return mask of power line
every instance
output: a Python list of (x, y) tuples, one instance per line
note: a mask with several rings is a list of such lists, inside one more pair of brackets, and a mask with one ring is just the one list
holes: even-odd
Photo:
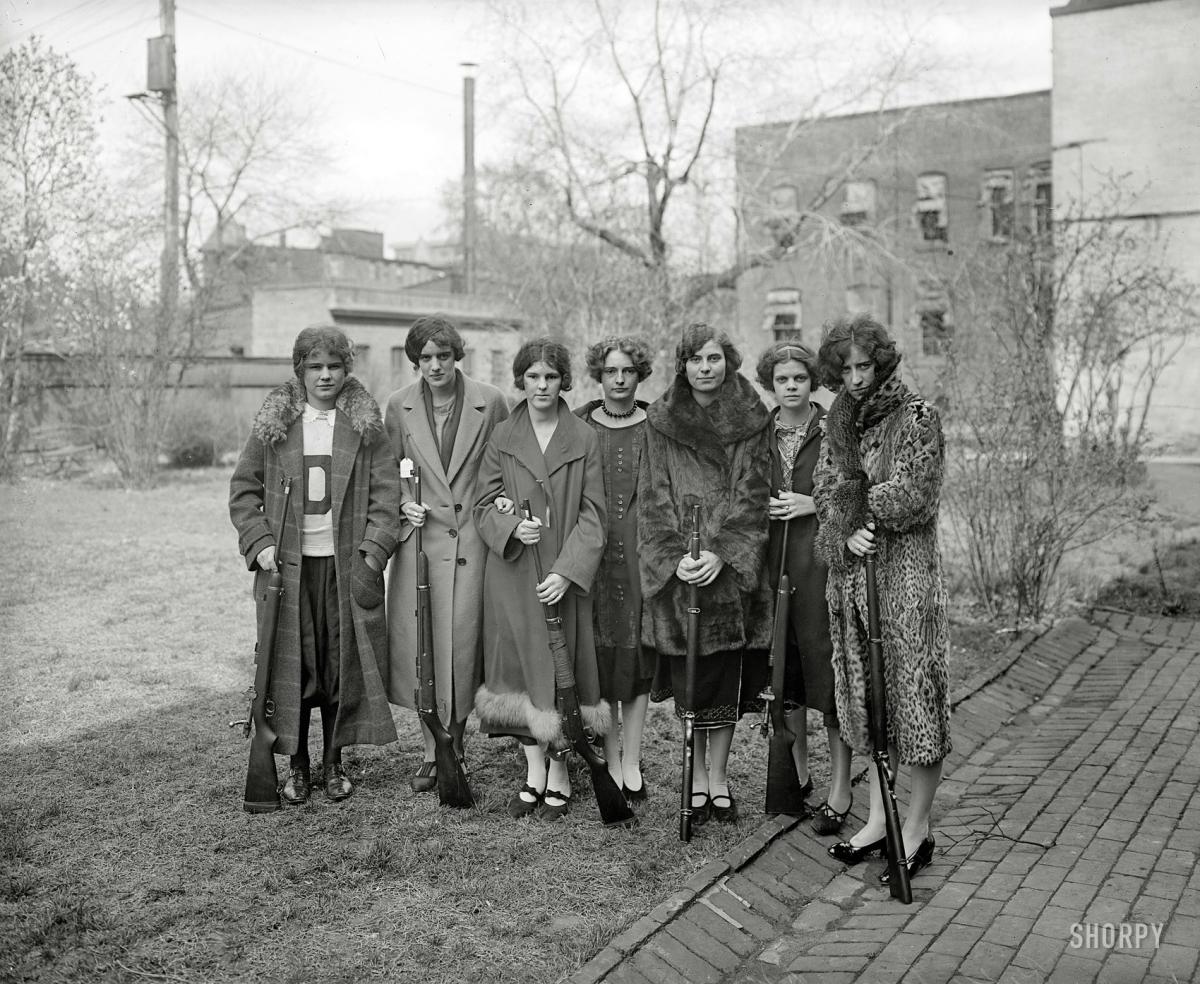
[(17, 32), (10, 37), (6, 43), (10, 46), (15, 45), (17, 41), (26, 36), (41, 31), (48, 25), (62, 18), (75, 13), (100, 1), (98, 0), (85, 0), (76, 6), (52, 16), (33, 26)]
[(100, 43), (122, 33), (127, 32), (145, 22), (158, 20), (157, 14), (143, 15), (138, 16), (135, 20), (121, 27), (86, 42), (67, 49), (69, 53), (73, 54)]
[(423, 90), (443, 96), (458, 99), (461, 93), (441, 89), (423, 83), (401, 78), (343, 61), (258, 33), (240, 28), (189, 8), (177, 7), (181, 12), (242, 35), (286, 49), (313, 59), (321, 61), (346, 69), (385, 80), (397, 84)]

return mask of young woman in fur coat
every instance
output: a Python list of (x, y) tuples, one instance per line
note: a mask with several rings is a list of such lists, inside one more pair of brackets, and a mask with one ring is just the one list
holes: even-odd
[[(898, 374), (900, 355), (884, 327), (866, 315), (832, 323), (820, 348), (819, 364), (825, 386), (838, 391), (827, 418), (827, 432), (817, 470), (814, 494), (820, 525), (816, 548), (829, 567), (828, 597), (832, 629), (837, 706), (842, 735), (855, 752), (869, 754), (867, 694), (867, 618), (864, 555), (876, 555), (891, 760), (911, 767), (911, 796), (902, 832), (910, 875), (930, 864), (935, 843), (930, 831), (930, 812), (946, 754), (950, 751), (948, 672), (948, 625), (937, 535), (939, 499), (944, 469), (944, 439), (937, 410), (908, 389)], [(872, 769), (870, 813), (865, 827), (829, 852), (850, 865), (885, 849), (886, 835), (882, 795)]]
[[(569, 810), (571, 787), (565, 759), (555, 756), (547, 766), (547, 749), (563, 745), (564, 734), (555, 699), (555, 676), (543, 606), (556, 603), (572, 662), (584, 725), (603, 735), (609, 728), (609, 707), (601, 698), (593, 633), (591, 586), (605, 546), (605, 497), (598, 441), (591, 428), (572, 413), (559, 394), (572, 386), (569, 354), (561, 344), (543, 338), (524, 344), (513, 361), (514, 381), (525, 395), (506, 420), (496, 424), (479, 468), (474, 521), (488, 550), (484, 573), (483, 681), (474, 698), (482, 732), (519, 737), (527, 760), (526, 782), (508, 803), (513, 818), (536, 813), (539, 819), (556, 820)], [(522, 500), (529, 499), (533, 518), (523, 520), (518, 508)], [(533, 551), (540, 555), (544, 580), (537, 579)]]
[[(728, 823), (737, 818), (737, 807), (728, 784), (727, 763), (736, 721), (758, 695), (765, 678), (765, 657), (770, 641), (770, 596), (764, 561), (767, 534), (767, 433), (767, 410), (751, 384), (737, 373), (742, 357), (726, 335), (702, 323), (686, 327), (676, 350), (676, 376), (667, 392), (650, 406), (639, 480), (640, 573), (643, 597), (643, 644), (656, 650), (666, 662), (678, 717), (694, 709), (696, 742), (692, 797), (693, 825), (712, 817)], [(686, 629), (688, 588), (699, 585), (700, 627), (694, 708), (685, 707)], [(693, 562), (688, 550), (694, 504), (700, 504), (701, 559)]]
[[(291, 769), (281, 794), (286, 803), (300, 805), (310, 797), (308, 730), (312, 707), (322, 711), (324, 790), (329, 800), (342, 800), (353, 792), (340, 755), (347, 744), (385, 744), (397, 738), (379, 666), (386, 663), (388, 639), (383, 604), (383, 569), (397, 542), (400, 510), (399, 475), (377, 403), (350, 371), (353, 365), (353, 346), (341, 330), (330, 325), (303, 329), (293, 345), (294, 378), (268, 394), (231, 478), (229, 509), (248, 568), (255, 572), (254, 595), (261, 617), (268, 571), (282, 569), (284, 585), (271, 678), (276, 753), (291, 755)], [(283, 517), (282, 483), (285, 476), (293, 481), (287, 517)]]

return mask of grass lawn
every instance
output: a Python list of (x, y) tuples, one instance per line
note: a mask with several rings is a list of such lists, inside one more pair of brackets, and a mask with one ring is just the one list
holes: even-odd
[[(709, 824), (684, 846), (677, 836), (680, 729), (668, 704), (651, 707), (644, 762), (650, 795), (634, 831), (605, 830), (598, 821), (586, 769), (572, 768), (577, 799), (567, 820), (555, 825), (509, 819), (505, 802), (524, 779), (523, 759), (515, 743), (486, 740), (468, 729), (468, 765), (479, 807), (469, 812), (442, 809), (435, 794), (414, 795), (406, 782), (422, 759), (415, 715), (396, 709), (399, 744), (349, 749), (346, 759), (358, 792), (342, 805), (330, 804), (318, 793), (306, 807), (255, 817), (240, 811), (248, 746), (227, 723), (245, 712), (241, 696), (252, 675), (253, 613), (250, 586), (226, 512), (226, 471), (175, 472), (158, 490), (128, 494), (97, 481), (32, 480), (0, 490), (0, 531), (7, 548), (0, 597), (3, 685), (0, 692), (0, 981), (333, 981), (518, 982), (559, 980), (674, 890), (693, 871), (729, 850), (762, 820), (765, 743), (745, 726), (738, 729), (730, 770), (744, 818), (735, 826)], [(952, 675), (960, 680), (1006, 643), (987, 628), (959, 626)], [(823, 730), (809, 715), (817, 783), (828, 776)]]

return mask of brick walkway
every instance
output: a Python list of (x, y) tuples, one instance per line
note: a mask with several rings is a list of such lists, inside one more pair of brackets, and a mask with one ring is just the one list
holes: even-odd
[[(882, 861), (845, 869), (825, 854), (833, 838), (817, 838), (806, 823), (772, 817), (728, 856), (701, 869), (683, 889), (617, 938), (571, 978), (572, 984), (654, 984), (911, 982), (915, 984), (997, 981), (1009, 984), (1196, 981), (1200, 944), (1200, 681), (1200, 623), (1098, 612), (1090, 622), (1068, 618), (1035, 640), (1016, 645), (988, 678), (973, 680), (955, 705), (954, 748), (935, 806), (936, 862), (913, 879), (914, 904), (899, 905), (877, 881)], [(866, 813), (858, 802), (851, 832)]]

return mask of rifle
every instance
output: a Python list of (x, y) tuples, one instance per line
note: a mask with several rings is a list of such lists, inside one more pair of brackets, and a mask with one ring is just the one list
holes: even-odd
[[(542, 604), (554, 668), (557, 708), (560, 714), (566, 746), (550, 751), (557, 757), (565, 754), (568, 747), (573, 747), (588, 765), (601, 818), (605, 826), (634, 826), (636, 817), (609, 771), (605, 760), (593, 747), (583, 726), (571, 656), (568, 649), (557, 604)], [(534, 544), (528, 548), (532, 553), (538, 585), (545, 580), (538, 545)], [(521, 501), (522, 516), (527, 520), (533, 518), (529, 499)]]
[(796, 736), (788, 726), (782, 700), (787, 659), (786, 646), (789, 623), (790, 579), (786, 571), (787, 539), (790, 520), (784, 520), (780, 567), (774, 614), (772, 642), (769, 657), (770, 680), (760, 696), (764, 701), (763, 723), (757, 726), (769, 740), (769, 749), (765, 806), (765, 813), (791, 815), (801, 817), (808, 813), (804, 790), (799, 783), (792, 751)]
[(243, 804), (244, 811), (255, 814), (272, 812), (281, 808), (278, 790), (278, 778), (273, 749), (277, 735), (269, 723), (274, 711), (274, 702), (269, 696), (279, 610), (283, 593), (282, 556), (283, 534), (286, 528), (292, 483), (292, 477), (284, 477), (282, 481), (283, 491), (283, 507), (280, 521), (276, 529), (276, 567), (268, 576), (264, 595), (265, 599), (256, 646), (256, 667), (254, 679), (245, 693), (248, 704), (247, 719), (231, 722), (230, 727), (242, 726), (243, 738), (250, 738), (253, 723), (253, 738), (251, 743)]
[(868, 617), (868, 645), (870, 688), (870, 729), (878, 782), (885, 813), (890, 895), (905, 904), (910, 904), (912, 900), (911, 888), (897, 805), (894, 792), (895, 774), (890, 764), (887, 737), (886, 683), (885, 679), (879, 605), (876, 577), (875, 556), (870, 553), (864, 555)]
[[(423, 550), (422, 526), (415, 526), (416, 550), (417, 635), (418, 639), (416, 668), (417, 682), (414, 698), (418, 716), (434, 738), (438, 793), (440, 804), (457, 808), (468, 808), (474, 805), (474, 799), (468, 783), (462, 761), (454, 748), (452, 737), (442, 722), (436, 708), (436, 674), (433, 647), (433, 627), (429, 579), (428, 560)], [(421, 505), (421, 487), (420, 466), (414, 466), (412, 478), (416, 504)]]
[[(684, 745), (681, 786), (679, 838), (685, 842), (690, 841), (692, 834), (692, 790), (695, 750), (695, 684), (699, 637), (699, 588), (694, 582), (688, 585), (687, 608), (685, 672), (685, 709), (683, 713)], [(699, 505), (694, 504), (692, 508), (692, 528), (689, 544), (690, 557), (695, 561), (700, 558)]]

